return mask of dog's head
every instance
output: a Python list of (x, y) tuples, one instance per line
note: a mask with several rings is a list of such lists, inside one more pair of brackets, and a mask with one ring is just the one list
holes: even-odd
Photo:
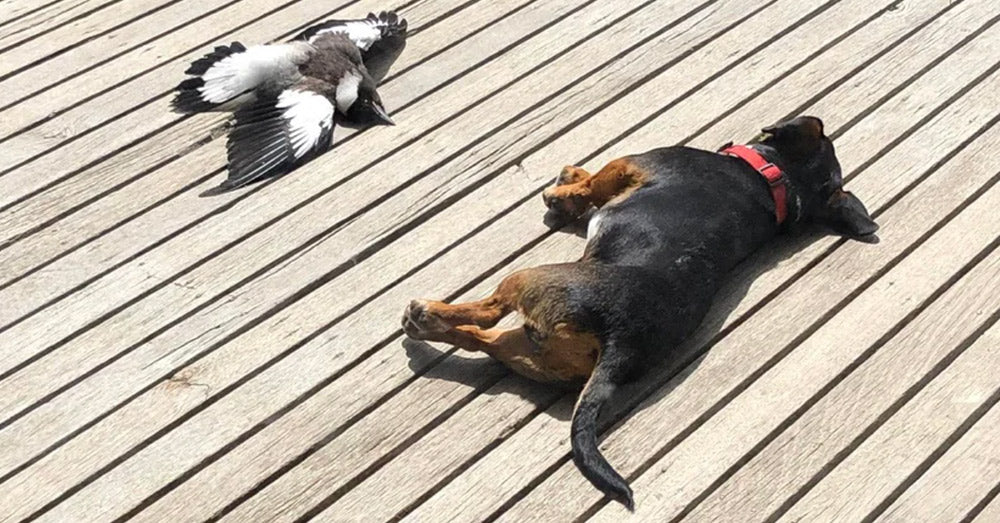
[(800, 221), (817, 223), (827, 227), (839, 234), (854, 238), (870, 238), (879, 229), (861, 201), (853, 194), (844, 190), (842, 173), (832, 142), (824, 133), (823, 123), (818, 117), (802, 116), (764, 129), (756, 143), (773, 150), (781, 160), (781, 167), (785, 170), (791, 191), (789, 197), (795, 200)]

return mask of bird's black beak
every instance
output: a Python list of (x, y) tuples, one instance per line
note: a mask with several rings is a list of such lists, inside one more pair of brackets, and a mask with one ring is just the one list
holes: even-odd
[(394, 126), (395, 124), (388, 114), (384, 108), (381, 103), (375, 102), (370, 105), (378, 118), (380, 124), (385, 125)]

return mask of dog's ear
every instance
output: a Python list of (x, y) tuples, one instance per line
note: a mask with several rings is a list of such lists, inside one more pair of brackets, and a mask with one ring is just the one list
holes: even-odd
[(872, 219), (864, 205), (855, 195), (846, 191), (838, 190), (833, 193), (825, 203), (824, 208), (818, 213), (817, 221), (838, 233), (849, 237), (856, 238), (871, 237), (879, 228), (878, 224)]
[(762, 129), (763, 134), (771, 135), (776, 143), (796, 155), (805, 157), (814, 154), (819, 148), (824, 135), (824, 128), (823, 123), (819, 118), (808, 116), (803, 116)]

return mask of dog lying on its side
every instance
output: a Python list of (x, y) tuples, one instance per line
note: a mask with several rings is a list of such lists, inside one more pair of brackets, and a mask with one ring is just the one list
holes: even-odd
[[(577, 167), (565, 167), (557, 182), (542, 194), (549, 209), (567, 219), (579, 218), (593, 206), (598, 209), (590, 219), (584, 256), (577, 262), (542, 266), (519, 271), (505, 278), (491, 296), (479, 301), (451, 305), (434, 301), (413, 301), (404, 313), (403, 328), (411, 338), (448, 343), (468, 350), (485, 352), (521, 374), (538, 381), (587, 381), (573, 412), (571, 435), (574, 461), (586, 478), (600, 490), (632, 509), (634, 505), (631, 488), (603, 457), (597, 446), (596, 422), (601, 408), (618, 386), (637, 378), (658, 357), (666, 356), (700, 324), (725, 276), (735, 265), (795, 223), (820, 223), (847, 237), (870, 238), (879, 228), (858, 198), (844, 190), (840, 164), (818, 118), (800, 117), (763, 130), (764, 134), (748, 146), (731, 146), (717, 153), (683, 147), (669, 147), (615, 160), (593, 175)], [(509, 331), (491, 328), (513, 310), (524, 316), (523, 326)]]

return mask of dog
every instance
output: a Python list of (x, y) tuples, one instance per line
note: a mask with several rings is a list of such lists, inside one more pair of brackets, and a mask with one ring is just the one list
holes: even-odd
[[(633, 494), (627, 482), (604, 458), (597, 445), (597, 419), (602, 408), (617, 388), (640, 377), (654, 361), (669, 357), (676, 347), (700, 325), (726, 275), (740, 262), (782, 233), (800, 229), (799, 224), (821, 224), (843, 236), (870, 241), (879, 228), (859, 199), (843, 189), (842, 170), (820, 118), (803, 116), (763, 129), (763, 134), (747, 145), (731, 146), (715, 152), (679, 146), (663, 148), (614, 160), (593, 175), (578, 167), (567, 166), (542, 196), (546, 206), (563, 220), (573, 220), (596, 208), (589, 221), (586, 247), (580, 261), (534, 267), (507, 276), (491, 296), (479, 301), (455, 304), (416, 299), (407, 306), (402, 320), (404, 331), (410, 338), (447, 343), (467, 350), (484, 352), (530, 379), (546, 382), (585, 382), (570, 423), (574, 464), (595, 487), (633, 511)], [(514, 310), (523, 317), (523, 325), (510, 331), (492, 328)]]

